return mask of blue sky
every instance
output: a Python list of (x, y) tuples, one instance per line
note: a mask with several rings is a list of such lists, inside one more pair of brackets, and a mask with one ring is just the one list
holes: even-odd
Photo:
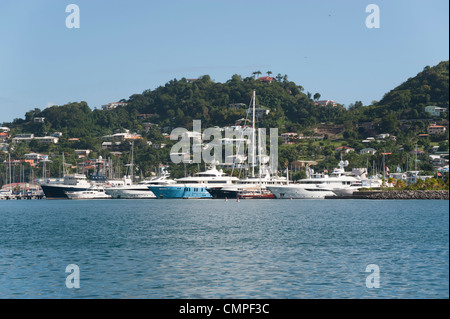
[[(331, 99), (346, 105), (359, 100), (366, 104), (382, 98), (385, 93), (419, 72), (427, 65), (432, 66), (449, 58), (449, 2), (445, 0), (316, 0), (161, 0), (157, 1), (131, 0), (126, 1), (110, 0), (0, 0), (0, 123), (23, 117), (27, 110), (85, 100), (93, 108), (163, 85), (172, 79), (195, 78), (208, 73), (215, 82), (225, 82), (235, 74), (249, 76), (255, 71), (281, 73), (313, 94), (319, 92), (323, 99)], [(66, 6), (72, 3), (80, 7), (80, 29), (66, 28)], [(366, 28), (366, 6), (372, 3), (380, 7), (380, 29)]]

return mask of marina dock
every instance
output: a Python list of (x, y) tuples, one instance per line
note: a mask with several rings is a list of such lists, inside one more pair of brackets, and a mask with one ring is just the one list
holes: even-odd
[(45, 196), (43, 195), (2, 195), (4, 196), (0, 196), (0, 200), (27, 200), (40, 199), (38, 200), (45, 198)]
[(445, 190), (390, 190), (388, 191), (365, 191), (355, 192), (351, 195), (341, 196), (326, 196), (325, 199), (376, 199), (380, 200), (393, 199), (401, 200), (412, 199), (436, 199), (449, 200), (449, 192)]

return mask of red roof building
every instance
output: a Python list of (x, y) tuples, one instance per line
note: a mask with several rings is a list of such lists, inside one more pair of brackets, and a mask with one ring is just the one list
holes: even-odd
[(5, 132), (1, 132), (0, 135), (0, 141), (4, 141), (8, 139), (9, 137), (7, 133)]
[(263, 82), (267, 82), (271, 83), (274, 79), (274, 77), (273, 77), (265, 76), (267, 77), (262, 77), (258, 78), (258, 80)]
[(427, 128), (428, 134), (432, 135), (441, 134), (442, 134), (446, 132), (446, 128), (445, 126), (437, 125), (431, 125)]

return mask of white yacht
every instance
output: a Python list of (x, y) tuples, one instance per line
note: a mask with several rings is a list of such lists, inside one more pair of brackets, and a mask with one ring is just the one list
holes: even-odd
[(361, 184), (361, 179), (357, 177), (345, 172), (344, 167), (348, 165), (347, 161), (341, 161), (339, 164), (339, 168), (335, 168), (331, 174), (311, 174), (309, 178), (303, 179), (293, 184), (276, 186), (268, 185), (267, 187), (277, 199), (323, 199), (327, 196), (331, 196), (350, 194), (359, 189)]
[(67, 191), (65, 192), (66, 196), (70, 199), (76, 200), (83, 199), (111, 199), (111, 195), (106, 194), (104, 189), (102, 188), (92, 187), (86, 190), (76, 191)]
[(167, 185), (151, 185), (147, 187), (154, 193), (157, 198), (181, 198), (188, 199), (211, 198), (213, 197), (207, 190), (207, 188), (220, 188), (231, 185), (239, 180), (236, 177), (229, 176), (222, 171), (217, 170), (215, 164), (211, 164), (209, 168), (205, 171), (196, 173), (194, 176), (175, 179), (176, 183)]
[(332, 189), (332, 192), (337, 196), (349, 196), (363, 187), (362, 185), (362, 181), (360, 180), (356, 180), (358, 181), (351, 182), (351, 184), (347, 187), (337, 187)]
[(148, 186), (154, 186), (171, 185), (177, 183), (173, 180), (168, 178), (170, 174), (161, 168), (160, 175), (152, 179), (142, 181), (136, 184), (132, 183), (131, 179), (127, 178), (125, 180), (125, 185), (118, 185), (120, 186), (112, 185), (105, 189), (106, 193), (112, 196), (112, 198), (119, 199), (153, 199), (157, 197), (154, 194), (149, 188)]
[(0, 199), (5, 199), (12, 195), (12, 194), (11, 190), (8, 190), (0, 189)]
[(267, 172), (265, 174), (261, 173), (262, 176), (256, 177), (248, 177), (244, 179), (239, 180), (236, 184), (229, 185), (219, 188), (207, 188), (208, 192), (215, 198), (223, 199), (228, 198), (275, 198), (271, 192), (267, 188), (267, 186), (286, 185), (288, 182), (286, 177), (273, 176)]

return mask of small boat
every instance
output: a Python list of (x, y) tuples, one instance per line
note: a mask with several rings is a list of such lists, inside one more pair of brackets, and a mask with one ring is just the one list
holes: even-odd
[(83, 199), (110, 199), (113, 197), (110, 195), (106, 194), (103, 188), (93, 188), (91, 189), (79, 191), (65, 192), (66, 196), (70, 199), (78, 200)]
[(274, 199), (276, 198), (271, 192), (266, 189), (258, 188), (260, 189), (255, 189), (253, 190), (247, 189), (243, 191), (238, 192), (237, 196), (238, 198), (249, 199)]

